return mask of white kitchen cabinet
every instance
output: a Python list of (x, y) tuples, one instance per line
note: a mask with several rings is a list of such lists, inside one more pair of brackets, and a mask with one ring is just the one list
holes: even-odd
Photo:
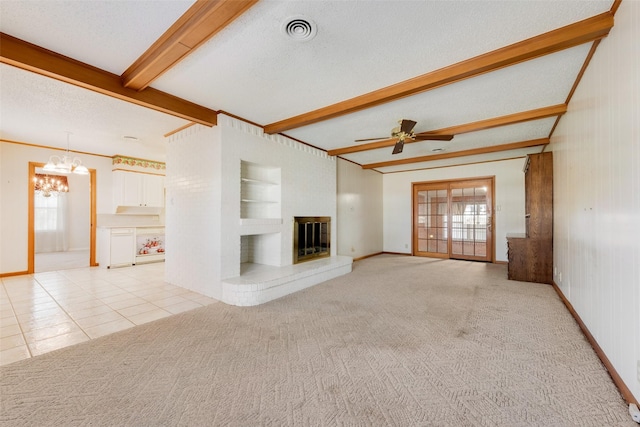
[(113, 172), (113, 186), (114, 206), (134, 206), (157, 207), (164, 207), (164, 176), (119, 170)]
[(164, 177), (157, 175), (144, 175), (142, 182), (143, 189), (142, 189), (144, 204), (144, 206), (160, 207), (164, 207)]
[(134, 264), (135, 256), (135, 228), (99, 228), (97, 238), (97, 256), (100, 267), (107, 268), (122, 266), (130, 266)]

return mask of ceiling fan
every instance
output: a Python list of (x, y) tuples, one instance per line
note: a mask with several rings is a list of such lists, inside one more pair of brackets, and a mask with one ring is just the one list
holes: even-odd
[[(403, 119), (398, 121), (399, 126), (394, 128), (391, 133), (391, 138), (397, 138), (392, 154), (397, 154), (403, 151), (405, 140), (417, 141), (428, 140), (434, 140), (449, 141), (453, 139), (453, 135), (444, 135), (430, 134), (429, 132), (417, 133), (412, 132), (417, 122), (411, 120)], [(387, 139), (387, 137), (383, 137), (379, 138), (357, 139), (355, 142), (369, 141), (376, 140)]]

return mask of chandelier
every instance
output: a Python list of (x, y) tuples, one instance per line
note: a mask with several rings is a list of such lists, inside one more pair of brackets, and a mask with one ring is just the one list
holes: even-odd
[(62, 156), (54, 155), (50, 157), (48, 162), (43, 169), (48, 172), (55, 172), (67, 174), (72, 173), (83, 175), (89, 174), (88, 170), (82, 163), (78, 157), (71, 157), (69, 154), (69, 134), (67, 131), (67, 149), (66, 154)]
[(50, 197), (53, 195), (58, 195), (58, 193), (64, 193), (69, 191), (66, 177), (50, 176), (37, 174), (33, 179), (35, 192), (40, 194), (44, 197)]

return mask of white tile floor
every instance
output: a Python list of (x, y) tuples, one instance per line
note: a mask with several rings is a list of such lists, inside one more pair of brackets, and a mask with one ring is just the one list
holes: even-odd
[(0, 290), (0, 366), (129, 328), (174, 314), (218, 302), (213, 299), (164, 282), (164, 263), (152, 263), (116, 269), (82, 268), (48, 272), (2, 278)]

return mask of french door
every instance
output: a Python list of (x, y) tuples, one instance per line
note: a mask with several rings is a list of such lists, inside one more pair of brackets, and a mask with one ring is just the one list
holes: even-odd
[(420, 256), (472, 260), (493, 262), (493, 220), (492, 216), (494, 177), (454, 181), (443, 181), (428, 183), (413, 183), (413, 254)]

